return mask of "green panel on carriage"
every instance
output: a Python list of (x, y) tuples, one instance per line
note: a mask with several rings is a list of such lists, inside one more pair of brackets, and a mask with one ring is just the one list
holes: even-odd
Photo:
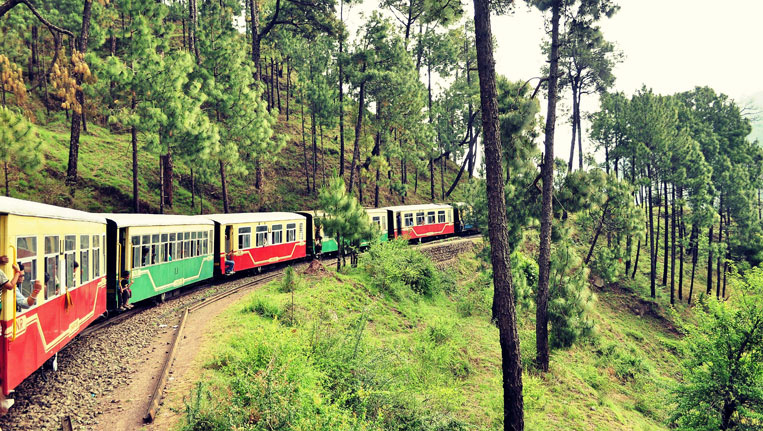
[(131, 289), (132, 293), (131, 304), (199, 281), (211, 278), (213, 274), (213, 255), (207, 255), (183, 259), (178, 261), (173, 261), (141, 268), (133, 268), (132, 275), (133, 283)]
[(338, 251), (338, 244), (336, 240), (332, 238), (328, 239), (326, 239), (322, 240), (321, 254), (322, 253), (329, 253)]
[[(388, 232), (384, 232), (379, 235), (378, 240), (380, 242), (387, 242), (388, 240)], [(362, 241), (360, 244), (361, 247), (366, 247), (370, 245), (370, 241)]]

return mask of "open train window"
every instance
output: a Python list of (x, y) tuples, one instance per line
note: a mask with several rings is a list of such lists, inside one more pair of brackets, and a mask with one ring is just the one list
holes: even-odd
[(268, 241), (267, 240), (268, 230), (267, 226), (257, 226), (256, 229), (256, 247), (261, 247), (266, 246)]
[(184, 258), (188, 258), (192, 257), (191, 251), (190, 232), (185, 232), (184, 235), (183, 250), (183, 254)]
[(89, 249), (89, 235), (81, 235), (80, 238), (80, 283), (83, 284), (89, 281)]
[(75, 286), (74, 266), (75, 261), (76, 239), (76, 235), (67, 235), (64, 239), (64, 245), (65, 257), (64, 255), (66, 274), (65, 283), (68, 288), (71, 288)]
[(283, 225), (279, 224), (272, 226), (272, 244), (274, 245), (281, 244), (283, 241)]
[(438, 210), (438, 223), (445, 223), (446, 221), (446, 217), (445, 212), (444, 210), (440, 210), (439, 212)]
[(141, 244), (140, 236), (131, 236), (132, 254), (132, 267), (137, 268), (141, 267), (141, 251), (140, 242)]
[(413, 215), (412, 213), (408, 213), (404, 215), (404, 226), (407, 227), (413, 226)]
[(436, 222), (435, 212), (433, 211), (431, 211), (427, 213), (427, 224), (435, 224)]
[(419, 226), (424, 224), (425, 218), (425, 213), (423, 212), (418, 212), (416, 215), (416, 225)]
[(93, 277), (94, 279), (100, 277), (100, 236), (96, 235), (92, 235), (92, 257)]
[(21, 291), (24, 296), (29, 296), (32, 292), (34, 283), (37, 278), (37, 237), (19, 237), (17, 240), (17, 259), (19, 264), (23, 265), (23, 269), (25, 276), (21, 286)]
[(238, 248), (244, 250), (242, 249), (247, 249), (251, 248), (251, 227), (242, 227), (238, 229)]
[(291, 243), (296, 241), (296, 223), (291, 223), (286, 225), (286, 241), (287, 243)]
[(381, 226), (381, 218), (378, 216), (374, 216), (371, 221), (379, 226)]
[(45, 236), (45, 299), (55, 296), (59, 287), (59, 255), (60, 249), (59, 236)]

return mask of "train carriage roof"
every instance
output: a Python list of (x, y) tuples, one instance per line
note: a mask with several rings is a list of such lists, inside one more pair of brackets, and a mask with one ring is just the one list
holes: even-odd
[(395, 212), (415, 211), (426, 210), (441, 210), (453, 208), (449, 205), (443, 204), (422, 204), (418, 205), (413, 205), (395, 206), (383, 208)]
[(102, 214), (102, 216), (109, 220), (114, 222), (118, 227), (136, 227), (159, 226), (174, 226), (197, 225), (213, 225), (212, 221), (205, 217), (199, 216), (175, 215), (153, 214), (112, 213), (108, 214)]
[(106, 220), (102, 215), (51, 205), (23, 200), (7, 197), (0, 197), (0, 214), (7, 214), (64, 220), (79, 221), (106, 224)]
[(291, 221), (294, 220), (303, 220), (307, 217), (303, 215), (291, 212), (262, 212), (258, 213), (243, 213), (223, 214), (205, 215), (204, 217), (221, 224), (238, 224), (264, 222)]

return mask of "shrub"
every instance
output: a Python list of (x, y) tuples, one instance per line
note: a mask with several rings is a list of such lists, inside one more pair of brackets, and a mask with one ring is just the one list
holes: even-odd
[(283, 310), (277, 305), (264, 298), (256, 297), (243, 309), (243, 312), (255, 313), (265, 318), (280, 318), (283, 314)]
[(284, 275), (279, 284), (279, 288), (280, 292), (285, 293), (293, 292), (298, 289), (301, 285), (303, 281), (299, 274), (295, 272), (291, 266), (289, 266), (284, 270)]
[(397, 299), (404, 294), (406, 288), (417, 294), (427, 297), (433, 296), (439, 289), (440, 278), (437, 270), (433, 264), (425, 255), (410, 247), (404, 239), (400, 239), (372, 245), (368, 252), (361, 257), (361, 266), (368, 275), (373, 286)]

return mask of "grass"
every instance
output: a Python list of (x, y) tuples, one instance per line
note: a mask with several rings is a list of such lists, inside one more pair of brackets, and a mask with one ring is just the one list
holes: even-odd
[[(503, 417), (500, 358), (497, 329), (489, 322), (490, 288), (481, 275), (482, 263), (474, 254), (464, 255), (448, 272), (455, 285), (446, 293), (441, 287), (430, 298), (416, 294), (390, 295), (361, 269), (321, 276), (302, 276), (291, 307), (291, 295), (276, 281), (229, 309), (212, 324), (213, 332), (202, 354), (204, 366), (199, 381), (209, 382), (197, 388), (188, 400), (187, 429), (225, 429), (200, 425), (211, 418), (231, 425), (231, 417), (246, 418), (241, 426), (247, 429), (266, 429), (267, 420), (281, 420), (290, 429), (456, 429), (501, 430)], [(597, 335), (567, 350), (552, 351), (551, 372), (539, 376), (528, 364), (535, 354), (534, 308), (521, 308), (517, 319), (525, 370), (523, 374), (526, 430), (667, 430), (670, 388), (679, 379), (678, 335), (661, 318), (650, 315), (639, 316), (629, 304), (640, 295), (628, 289), (602, 289), (595, 313)], [(256, 402), (240, 394), (259, 394)], [(242, 382), (242, 369), (252, 377)], [(283, 403), (264, 406), (265, 399)], [(469, 313), (464, 313), (465, 303), (470, 302)], [(226, 402), (236, 407), (226, 411)]]

